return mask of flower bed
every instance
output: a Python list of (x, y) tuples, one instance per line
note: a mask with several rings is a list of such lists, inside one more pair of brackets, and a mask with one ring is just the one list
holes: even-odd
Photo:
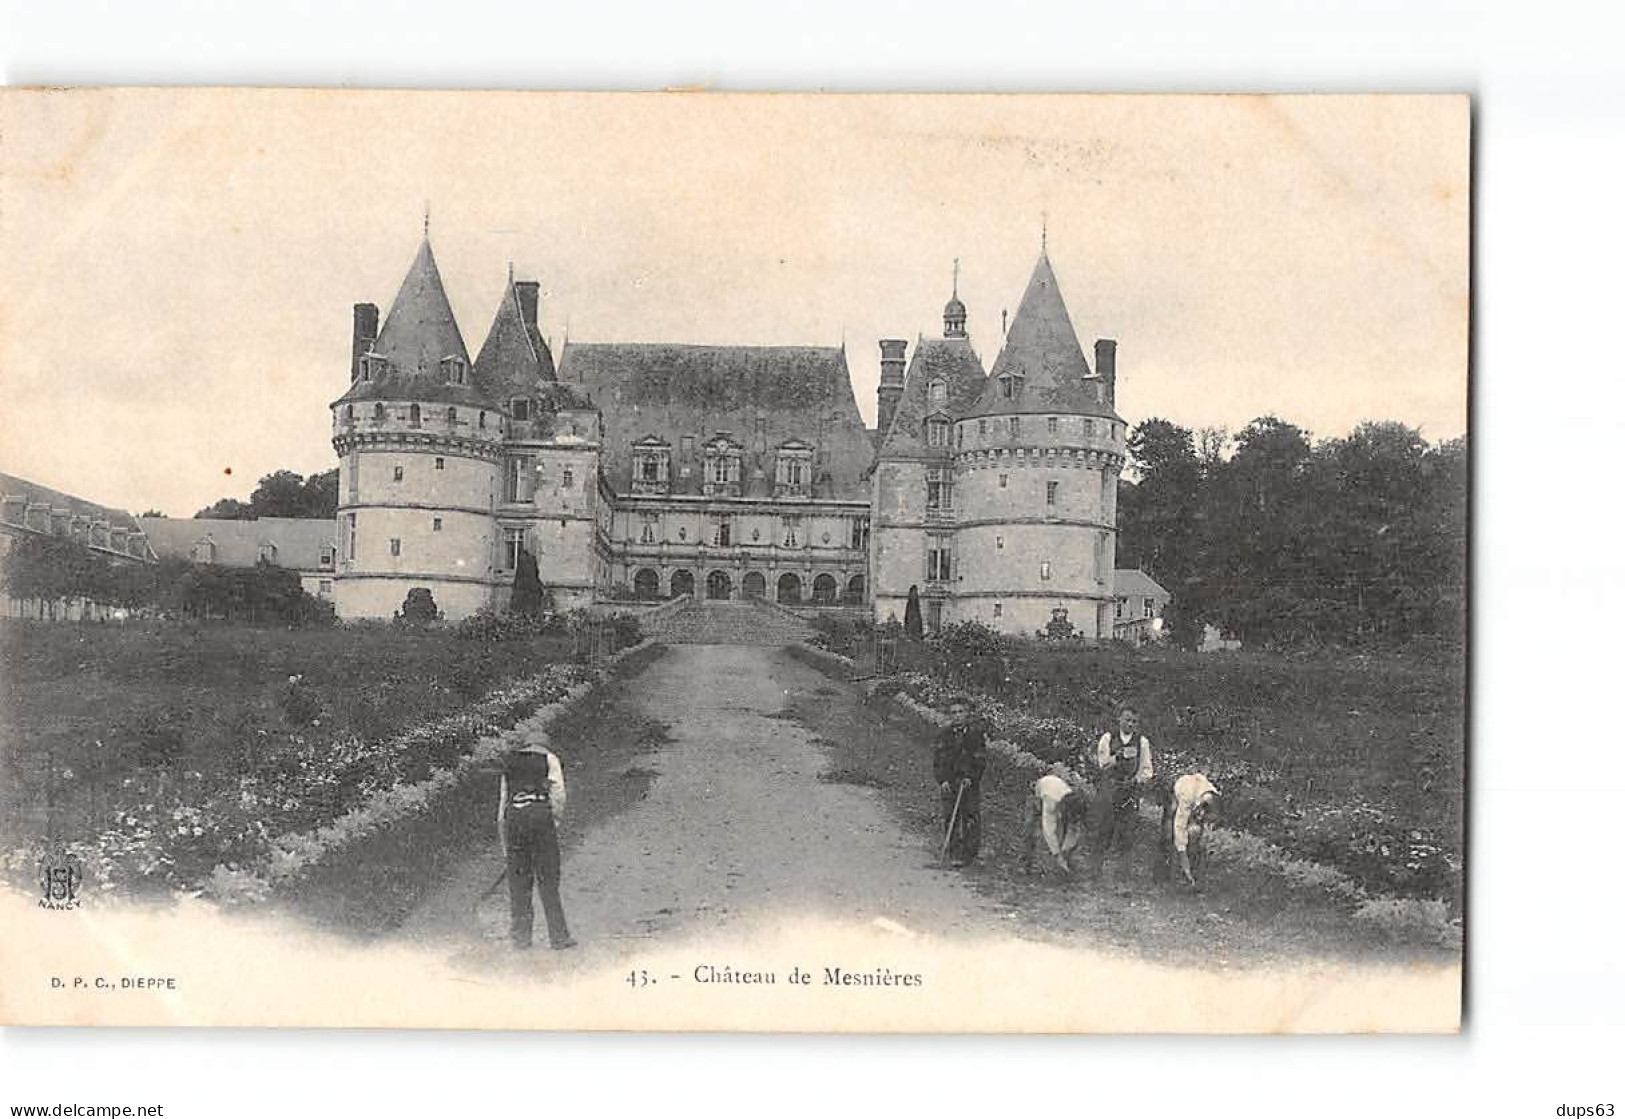
[[(557, 706), (584, 692), (597, 673), (583, 666), (554, 663), (532, 677), (502, 686), (468, 707), (381, 742), (369, 743), (356, 736), (326, 739), (299, 733), (260, 771), (228, 780), (194, 771), (179, 773), (145, 771), (123, 779), (107, 825), (96, 836), (66, 845), (84, 867), (86, 893), (120, 896), (159, 892), (202, 893), (240, 899), (262, 896), (274, 882), (286, 879), (338, 845), (421, 806), (502, 745), (501, 732), (536, 712)], [(8, 851), (2, 869), (10, 881), (32, 881), (45, 847), (41, 842)]]

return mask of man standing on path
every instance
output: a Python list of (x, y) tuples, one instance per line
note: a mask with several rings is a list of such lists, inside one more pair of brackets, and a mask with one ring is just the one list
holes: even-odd
[(511, 940), (516, 950), (531, 948), (534, 916), (532, 891), (540, 891), (551, 947), (557, 950), (576, 946), (567, 926), (559, 891), (561, 861), (556, 829), (565, 807), (565, 788), (562, 767), (557, 757), (543, 746), (534, 742), (513, 752), (505, 758), (499, 793), (498, 828), (505, 855), (511, 908)]
[(950, 724), (941, 731), (933, 756), (933, 775), (938, 784), (947, 852), (951, 866), (961, 867), (972, 861), (980, 850), (979, 784), (986, 765), (986, 734), (980, 722), (972, 719), (968, 702), (963, 696), (956, 696), (949, 706)]
[(1096, 801), (1096, 821), (1091, 868), (1092, 875), (1099, 879), (1110, 847), (1115, 840), (1124, 853), (1125, 871), (1133, 843), (1141, 792), (1153, 777), (1152, 751), (1148, 739), (1139, 733), (1139, 716), (1130, 704), (1119, 708), (1117, 731), (1104, 734), (1095, 746), (1100, 785)]

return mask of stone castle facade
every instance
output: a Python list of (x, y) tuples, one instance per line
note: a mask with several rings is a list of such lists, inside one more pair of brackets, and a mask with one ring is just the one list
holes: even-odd
[(1092, 370), (1077, 340), (1046, 254), (1041, 256), (989, 374), (971, 344), (957, 292), (945, 308), (943, 338), (919, 339), (910, 361), (906, 341), (883, 340), (877, 429), (866, 429), (858, 410), (843, 348), (565, 343), (557, 365), (538, 327), (539, 284), (511, 278), (479, 353), (471, 361), (426, 236), (386, 317), (372, 303), (355, 305), (349, 388), (331, 407), (340, 486), (333, 596), (340, 618), (390, 617), (414, 587), (427, 587), (449, 619), (505, 606), (521, 549), (529, 550), (561, 610), (611, 600), (766, 598), (794, 608), (844, 608), (903, 618), (910, 588), (917, 588), (930, 626), (971, 618), (1008, 632), (1032, 632), (1061, 610), (1084, 637), (1111, 636), (1117, 478), (1124, 460), (1126, 429), (1115, 409), (1115, 342), (1097, 341)]

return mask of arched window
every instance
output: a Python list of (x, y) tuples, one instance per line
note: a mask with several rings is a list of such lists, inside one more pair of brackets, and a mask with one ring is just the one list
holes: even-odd
[(383, 422), (385, 418), (385, 409), (383, 403), (375, 403), (373, 411), (373, 420), (376, 422)]
[(486, 426), (486, 412), (482, 410), (479, 413), (478, 424), (479, 428), (484, 429)]
[(777, 583), (776, 592), (777, 601), (782, 604), (800, 604), (802, 597), (800, 576), (792, 572), (785, 572), (780, 577)]
[(449, 408), (448, 409), (448, 425), (455, 426), (458, 422), (458, 415), (457, 410), (454, 406)]
[(813, 584), (813, 601), (819, 605), (835, 605), (838, 591), (838, 585), (836, 579), (828, 573), (822, 573), (815, 578)]
[(634, 574), (634, 592), (639, 600), (654, 600), (659, 598), (660, 590), (660, 582), (658, 573), (654, 569), (642, 568)]
[(344, 418), (346, 424), (353, 424), (355, 417), (354, 404), (346, 406)]

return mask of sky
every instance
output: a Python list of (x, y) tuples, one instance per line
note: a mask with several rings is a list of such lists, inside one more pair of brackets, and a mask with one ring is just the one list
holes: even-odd
[(972, 342), (989, 368), (999, 350), (1002, 311), (1014, 311), (1044, 240), (1085, 352), (1098, 337), (1118, 340), (1118, 410), (1132, 423), (1157, 415), (1191, 427), (1236, 427), (1270, 413), (1332, 437), (1367, 419), (1401, 420), (1435, 441), (1466, 432), (1469, 188), (1468, 102), (1462, 97), (1256, 97), (450, 93), (145, 89), (0, 92), (0, 470), (115, 507), (188, 515), (224, 496), (247, 498), (259, 476), (284, 467), (305, 474), (334, 467), (329, 406), (347, 387), (352, 303), (389, 306), (429, 222), (434, 249), (471, 355), (479, 350), (508, 273), (541, 281), (543, 332), (553, 341), (648, 341), (845, 345), (859, 409), (873, 423), (880, 338), (938, 335), (956, 258)]

